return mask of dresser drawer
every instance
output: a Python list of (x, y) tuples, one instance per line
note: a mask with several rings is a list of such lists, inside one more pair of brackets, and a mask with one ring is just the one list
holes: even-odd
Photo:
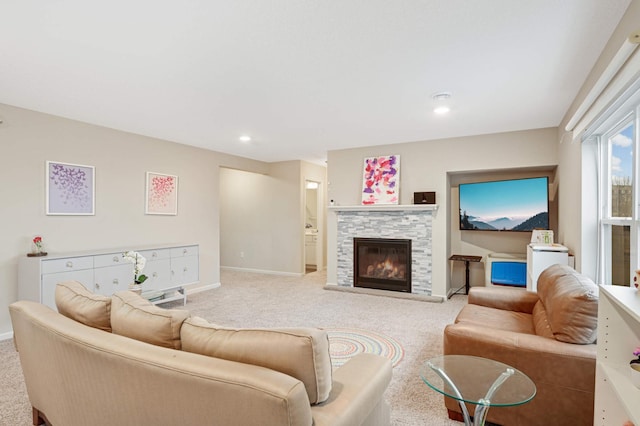
[(118, 252), (116, 253), (102, 255), (98, 255), (94, 256), (94, 267), (99, 268), (113, 266), (117, 266), (123, 264), (128, 264), (133, 265), (124, 259), (122, 255), (123, 253)]
[(47, 260), (43, 260), (41, 264), (41, 270), (43, 274), (47, 274), (54, 273), (71, 271), (89, 269), (93, 269), (93, 256), (86, 256), (82, 257), (75, 257), (55, 259)]
[(147, 263), (148, 262), (165, 259), (169, 259), (171, 256), (171, 249), (154, 249), (152, 250), (143, 250), (138, 252), (146, 259)]
[(181, 247), (171, 248), (171, 256), (172, 258), (176, 258), (190, 256), (197, 256), (198, 254), (198, 246), (185, 246)]

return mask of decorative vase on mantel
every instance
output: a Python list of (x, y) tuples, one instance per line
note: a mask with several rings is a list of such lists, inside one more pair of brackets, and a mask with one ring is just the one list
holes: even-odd
[(141, 294), (142, 292), (142, 285), (137, 283), (133, 283), (129, 285), (129, 290), (134, 292), (138, 294)]

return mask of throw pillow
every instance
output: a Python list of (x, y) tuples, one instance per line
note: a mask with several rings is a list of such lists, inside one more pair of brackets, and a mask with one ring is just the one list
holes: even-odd
[(304, 383), (310, 402), (316, 404), (328, 400), (332, 384), (332, 372), (328, 336), (325, 330), (310, 328), (252, 329), (237, 329), (220, 327), (196, 316), (185, 321), (181, 329), (182, 349), (189, 352), (260, 366), (281, 372), (297, 379)]
[(67, 317), (88, 326), (111, 332), (111, 323), (110, 319), (111, 311), (111, 298), (91, 292), (79, 282), (75, 281), (67, 281), (57, 284), (55, 291), (55, 300), (58, 312)]
[(114, 294), (112, 298), (111, 324), (113, 333), (121, 335), (159, 346), (176, 349), (181, 349), (180, 329), (183, 323), (190, 315), (188, 311), (176, 309), (164, 309), (153, 304), (136, 293), (129, 291), (122, 291)]

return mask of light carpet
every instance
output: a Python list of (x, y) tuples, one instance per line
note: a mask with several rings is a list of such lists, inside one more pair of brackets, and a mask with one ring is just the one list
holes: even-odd
[[(314, 272), (301, 277), (282, 276), (223, 270), (221, 274), (221, 288), (189, 295), (186, 307), (191, 313), (218, 324), (233, 327), (299, 327), (350, 328), (373, 331), (392, 338), (404, 348), (404, 357), (393, 370), (392, 380), (384, 396), (391, 406), (391, 423), (395, 426), (459, 426), (462, 424), (448, 419), (442, 396), (426, 386), (419, 377), (419, 371), (425, 360), (442, 354), (442, 339), (444, 327), (453, 320), (467, 300), (466, 295), (456, 295), (444, 303), (437, 303), (323, 290), (327, 276), (322, 272)], [(16, 352), (10, 339), (0, 343), (0, 426), (27, 426), (31, 424), (31, 411)], [(181, 302), (171, 302), (164, 307), (182, 308)]]
[(394, 367), (401, 361), (404, 355), (404, 350), (401, 345), (394, 339), (388, 336), (368, 330), (349, 328), (332, 328), (326, 329), (329, 340), (329, 349), (331, 358), (332, 366), (337, 368), (343, 365), (353, 357), (361, 353), (367, 353), (382, 356), (389, 359)]

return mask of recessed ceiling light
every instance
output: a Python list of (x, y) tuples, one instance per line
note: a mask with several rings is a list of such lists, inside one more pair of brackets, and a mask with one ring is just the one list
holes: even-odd
[(436, 102), (436, 106), (434, 109), (434, 113), (441, 115), (447, 114), (450, 110), (450, 108), (447, 101), (452, 97), (451, 92), (442, 91), (444, 92), (439, 92), (432, 95), (432, 97)]
[(239, 139), (242, 142), (247, 143), (251, 141), (251, 137), (246, 135), (242, 135), (244, 136), (240, 136)]

